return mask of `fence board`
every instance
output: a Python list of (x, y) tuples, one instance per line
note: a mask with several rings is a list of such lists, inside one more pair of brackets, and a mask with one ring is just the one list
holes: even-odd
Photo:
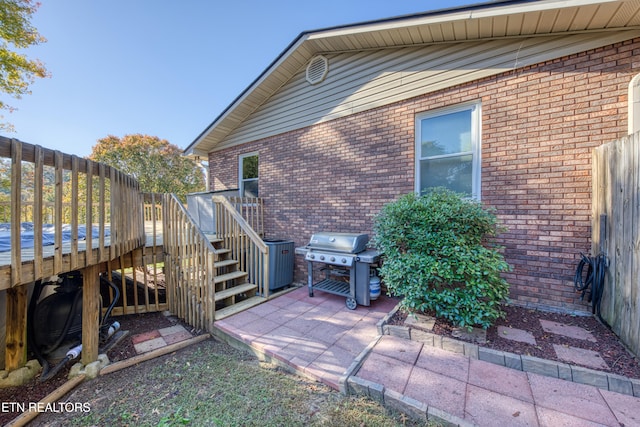
[[(640, 212), (640, 136), (638, 133), (597, 148), (593, 151), (593, 203), (592, 254), (603, 253), (608, 256), (609, 264), (606, 275), (601, 307), (602, 316), (620, 338), (636, 355), (640, 355), (640, 240), (639, 232)], [(599, 217), (606, 214), (606, 238), (601, 242)]]

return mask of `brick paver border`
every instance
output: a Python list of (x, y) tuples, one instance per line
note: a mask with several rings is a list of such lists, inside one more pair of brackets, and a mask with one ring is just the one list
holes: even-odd
[(406, 326), (388, 325), (389, 321), (399, 309), (399, 304), (377, 324), (379, 335), (391, 335), (402, 338), (418, 341), (431, 346), (510, 368), (593, 386), (610, 391), (633, 396), (640, 397), (640, 380), (554, 361), (486, 348), (478, 345), (428, 332), (415, 329)]

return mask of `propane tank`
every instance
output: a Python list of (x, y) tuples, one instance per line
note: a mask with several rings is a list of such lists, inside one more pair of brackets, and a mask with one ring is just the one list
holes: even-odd
[(370, 294), (370, 300), (375, 300), (380, 296), (381, 292), (381, 280), (376, 274), (375, 270), (373, 270), (373, 274), (370, 278), (369, 284)]

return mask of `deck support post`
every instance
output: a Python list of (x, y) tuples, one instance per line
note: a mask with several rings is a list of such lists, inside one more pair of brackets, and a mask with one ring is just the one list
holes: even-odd
[(82, 270), (83, 284), (82, 326), (82, 364), (86, 365), (98, 360), (99, 332), (100, 302), (100, 283), (99, 279), (100, 265), (96, 264)]
[(25, 366), (27, 359), (27, 286), (19, 286), (7, 289), (6, 300), (6, 336), (5, 371), (12, 371)]

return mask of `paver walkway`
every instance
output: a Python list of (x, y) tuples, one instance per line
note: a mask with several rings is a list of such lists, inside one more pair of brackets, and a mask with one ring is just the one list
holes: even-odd
[(345, 298), (319, 291), (314, 293), (314, 297), (309, 297), (307, 288), (303, 287), (215, 323), (217, 328), (257, 350), (286, 364), (297, 371), (337, 389), (339, 388), (339, 380), (353, 361), (378, 335), (376, 324), (397, 305), (397, 300), (382, 296), (368, 307), (359, 305), (356, 310), (346, 309)]
[(138, 354), (144, 353), (192, 338), (194, 336), (186, 330), (182, 325), (176, 325), (167, 327), (140, 334), (135, 335), (131, 337), (135, 349)]
[(354, 377), (376, 384), (422, 403), (452, 416), (449, 420), (454, 424), (488, 426), (632, 426), (640, 426), (640, 398), (612, 392), (585, 385), (507, 368), (408, 340), (391, 336), (383, 336), (373, 348)]
[[(596, 369), (608, 369), (609, 367), (599, 353), (595, 351), (568, 346), (553, 344), (557, 358), (569, 363), (585, 366)], [(593, 343), (597, 342), (596, 338), (587, 330), (582, 327), (544, 320), (540, 318), (540, 323), (544, 331), (550, 334), (560, 335), (574, 339), (588, 341)], [(533, 335), (529, 332), (515, 328), (510, 328), (499, 326), (498, 331), (501, 338), (535, 345), (536, 341)]]

